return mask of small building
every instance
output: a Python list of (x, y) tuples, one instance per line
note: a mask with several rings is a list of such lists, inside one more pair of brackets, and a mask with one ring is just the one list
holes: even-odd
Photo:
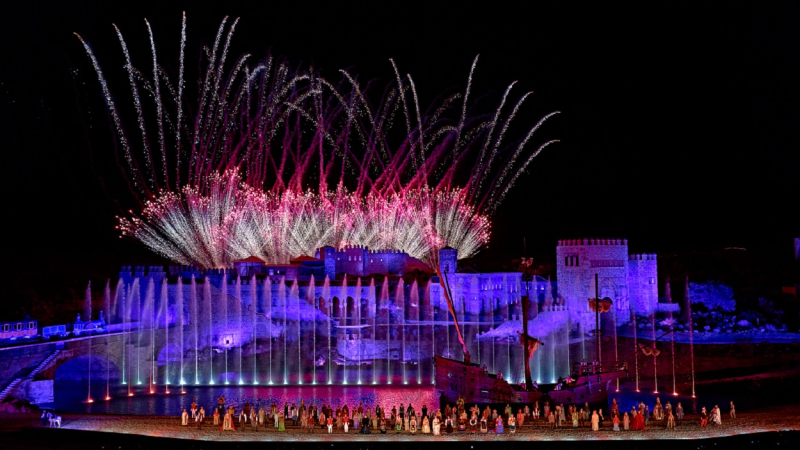
[(263, 260), (255, 256), (250, 256), (247, 258), (233, 261), (234, 269), (239, 276), (243, 278), (248, 278), (254, 275), (264, 274), (263, 269), (266, 262)]

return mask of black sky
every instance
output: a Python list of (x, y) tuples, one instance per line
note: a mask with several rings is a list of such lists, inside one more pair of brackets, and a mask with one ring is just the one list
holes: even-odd
[[(232, 54), (273, 52), (297, 63), (312, 64), (330, 78), (345, 67), (366, 79), (388, 80), (392, 75), (389, 57), (414, 78), (425, 104), (447, 88), (463, 89), (472, 59), (480, 53), (474, 91), (499, 96), (508, 83), (519, 79), (519, 93), (532, 89), (534, 96), (518, 122), (531, 124), (548, 111), (563, 111), (541, 131), (543, 137), (562, 140), (538, 158), (498, 211), (488, 254), (517, 254), (524, 235), (535, 253), (553, 258), (556, 239), (578, 237), (628, 237), (633, 251), (660, 253), (734, 246), (769, 249), (781, 258), (790, 256), (791, 237), (799, 234), (797, 214), (800, 131), (800, 5), (796, 2), (688, 3), (638, 2), (623, 7), (604, 2), (593, 5), (483, 2), (477, 6), (413, 6), (409, 3), (365, 2), (352, 4), (297, 2), (255, 2), (253, 6), (230, 1), (199, 7), (200, 2), (6, 2), (0, 20), (0, 133), (3, 151), (0, 166), (4, 208), (3, 278), (35, 283), (31, 272), (39, 263), (63, 267), (77, 286), (95, 274), (113, 273), (120, 262), (144, 262), (155, 258), (138, 244), (118, 238), (115, 217), (131, 205), (117, 188), (122, 174), (104, 162), (113, 148), (99, 90), (88, 60), (72, 32), (79, 32), (90, 41), (107, 71), (123, 74), (121, 55), (111, 23), (121, 27), (136, 58), (144, 65), (148, 46), (144, 17), (152, 23), (163, 61), (176, 61), (182, 9), (188, 13), (188, 62), (197, 62), (199, 44), (211, 41), (223, 16), (240, 17)], [(113, 88), (127, 93), (121, 78)]]

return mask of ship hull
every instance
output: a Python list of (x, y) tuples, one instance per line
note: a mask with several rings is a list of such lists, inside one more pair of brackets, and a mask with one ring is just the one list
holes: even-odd
[[(494, 404), (501, 403), (531, 404), (542, 399), (543, 395), (540, 391), (531, 392), (515, 389), (506, 381), (486, 372), (478, 366), (438, 356), (435, 356), (435, 386), (447, 402), (454, 403), (462, 399), (468, 404)], [(558, 390), (552, 390), (545, 395), (556, 404), (593, 404), (607, 402), (609, 388), (612, 382), (618, 379), (627, 377), (627, 366), (617, 364), (614, 369), (603, 373), (581, 375), (571, 387)]]

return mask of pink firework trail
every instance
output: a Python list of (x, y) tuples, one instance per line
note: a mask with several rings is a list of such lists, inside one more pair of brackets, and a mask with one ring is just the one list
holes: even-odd
[[(227, 16), (220, 24), (213, 47), (205, 49), (196, 97), (190, 101), (184, 88), (184, 55), (186, 19), (184, 14), (181, 31), (178, 85), (174, 86), (156, 56), (155, 36), (146, 21), (151, 57), (142, 71), (133, 66), (122, 32), (115, 28), (124, 55), (139, 137), (129, 137), (121, 118), (122, 114), (99, 63), (88, 42), (78, 36), (94, 66), (131, 182), (142, 210), (119, 219), (122, 235), (134, 238), (161, 255), (179, 263), (228, 268), (233, 260), (255, 255), (271, 263), (283, 263), (301, 254), (312, 254), (319, 246), (365, 245), (375, 249), (398, 249), (433, 265), (439, 248), (447, 245), (458, 249), (461, 258), (472, 256), (489, 242), (490, 217), (518, 177), (542, 150), (557, 140), (535, 143), (535, 133), (555, 112), (548, 114), (513, 141), (509, 137), (512, 121), (531, 93), (525, 93), (506, 110), (513, 84), (509, 85), (497, 107), (478, 113), (478, 104), (469, 102), (477, 58), (473, 61), (465, 93), (453, 95), (422, 109), (412, 77), (402, 77), (393, 60), (394, 78), (375, 102), (373, 83), (360, 84), (356, 76), (341, 70), (342, 81), (332, 83), (313, 70), (293, 69), (287, 62), (271, 57), (255, 62), (246, 54), (226, 65), (237, 19), (226, 30)], [(155, 119), (147, 118), (140, 95), (143, 90), (155, 100)]]

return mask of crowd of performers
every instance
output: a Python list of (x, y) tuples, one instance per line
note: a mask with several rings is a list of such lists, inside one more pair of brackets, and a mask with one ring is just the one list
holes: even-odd
[[(468, 409), (461, 399), (454, 407), (445, 403), (444, 408), (433, 410), (424, 405), (418, 410), (412, 404), (395, 406), (388, 410), (378, 405), (372, 410), (361, 405), (350, 407), (346, 404), (336, 408), (324, 404), (319, 407), (301, 401), (300, 405), (285, 403), (282, 408), (274, 403), (268, 406), (252, 406), (247, 402), (237, 411), (231, 404), (226, 407), (224, 397), (220, 397), (209, 419), (207, 411), (193, 400), (189, 410), (184, 409), (181, 415), (181, 424), (187, 427), (192, 421), (199, 427), (209, 420), (222, 431), (244, 430), (249, 427), (256, 431), (260, 428), (272, 427), (283, 433), (289, 425), (312, 434), (318, 429), (328, 433), (340, 432), (377, 433), (416, 433), (436, 435), (458, 433), (516, 433), (525, 423), (532, 423), (536, 426), (547, 425), (550, 429), (591, 427), (592, 431), (599, 431), (605, 421), (610, 420), (613, 431), (628, 430), (645, 430), (654, 421), (664, 424), (667, 429), (674, 429), (684, 421), (684, 409), (679, 401), (673, 411), (670, 401), (663, 406), (658, 398), (652, 410), (642, 402), (631, 407), (630, 412), (621, 410), (614, 398), (608, 420), (604, 417), (602, 409), (590, 410), (588, 403), (581, 407), (577, 405), (555, 405), (551, 407), (548, 401), (540, 408), (539, 402), (519, 408), (515, 414), (508, 403), (500, 412), (487, 406), (481, 410), (477, 404)], [(709, 422), (716, 425), (721, 425), (722, 412), (716, 404), (710, 413), (703, 406), (700, 416), (700, 427), (706, 427)], [(730, 402), (729, 416), (736, 419), (734, 403)]]

